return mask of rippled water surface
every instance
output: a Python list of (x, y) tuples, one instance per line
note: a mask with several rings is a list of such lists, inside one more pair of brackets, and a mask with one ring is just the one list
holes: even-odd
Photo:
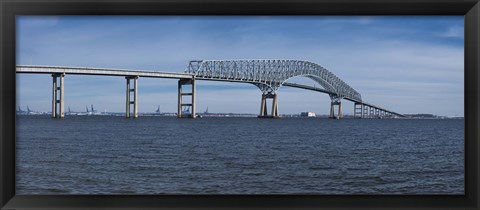
[(171, 117), (141, 117), (136, 120), (110, 116), (68, 116), (62, 120), (55, 120), (47, 116), (17, 116), (17, 194), (218, 194), (464, 194), (464, 120), (442, 120), (348, 119), (336, 120), (313, 118), (285, 118), (279, 119), (227, 118), (178, 119)]

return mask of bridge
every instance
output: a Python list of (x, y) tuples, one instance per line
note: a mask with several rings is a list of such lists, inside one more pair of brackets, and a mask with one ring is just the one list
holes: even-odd
[[(191, 118), (196, 118), (196, 80), (207, 80), (229, 82), (235, 82), (252, 84), (259, 88), (262, 93), (259, 118), (279, 118), (277, 93), (281, 86), (285, 86), (309, 90), (328, 94), (331, 100), (329, 118), (342, 118), (342, 99), (354, 102), (354, 118), (397, 118), (406, 116), (367, 102), (362, 101), (361, 94), (328, 70), (318, 64), (307, 61), (297, 60), (274, 59), (264, 60), (257, 59), (247, 60), (241, 60), (198, 60), (190, 61), (184, 73), (120, 69), (76, 67), (55, 66), (16, 65), (16, 73), (45, 74), (51, 74), (53, 79), (52, 96), (52, 118), (63, 118), (65, 114), (64, 95), (65, 75), (82, 75), (115, 76), (125, 77), (126, 81), (126, 117), (138, 118), (138, 81), (139, 77), (178, 79), (178, 98), (177, 117), (182, 118), (186, 117)], [(321, 86), (319, 87), (311, 86), (287, 82), (290, 78), (303, 77), (308, 78)], [(272, 106), (269, 114), (266, 100), (272, 100)], [(191, 111), (187, 113), (182, 112), (186, 108)], [(336, 115), (335, 108), (339, 108)], [(190, 100), (186, 102), (185, 97)]]

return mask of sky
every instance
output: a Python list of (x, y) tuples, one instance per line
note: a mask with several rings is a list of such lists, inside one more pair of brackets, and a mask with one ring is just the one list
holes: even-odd
[[(360, 93), (364, 101), (404, 114), (427, 113), (444, 116), (464, 116), (464, 21), (463, 16), (300, 16), (19, 16), (17, 20), (17, 65), (39, 65), (112, 68), (177, 72), (184, 72), (189, 60), (252, 59), (294, 59), (311, 61), (328, 69)], [(73, 111), (85, 111), (85, 107), (93, 104), (98, 111), (125, 112), (125, 79), (120, 77), (65, 75), (65, 106)], [(208, 106), (209, 112), (236, 113), (259, 113), (261, 92), (256, 86), (250, 84), (206, 81), (197, 81), (197, 112), (203, 112)], [(154, 112), (159, 105), (162, 112), (176, 112), (177, 102), (177, 79), (140, 78), (138, 87), (139, 95), (139, 112)], [(52, 77), (45, 74), (17, 74), (17, 105), (24, 109), (28, 108), (38, 111), (51, 111), (51, 97)], [(279, 114), (297, 114), (306, 110), (321, 114), (328, 114), (331, 100), (327, 94), (288, 87), (281, 87), (278, 92)], [(353, 103), (343, 99), (343, 114), (353, 114)], [(315, 84), (311, 79), (295, 77), (287, 81), (310, 85)]]

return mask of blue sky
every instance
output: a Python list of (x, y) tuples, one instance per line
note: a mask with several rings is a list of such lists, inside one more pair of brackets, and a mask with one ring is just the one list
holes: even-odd
[[(183, 72), (189, 60), (210, 59), (296, 59), (312, 61), (328, 69), (361, 93), (364, 100), (401, 113), (427, 113), (450, 116), (464, 116), (464, 21), (463, 16), (370, 17), (308, 16), (252, 16), (248, 17), (170, 16), (92, 16), (24, 16), (17, 18), (17, 64), (115, 68)], [(100, 111), (124, 112), (125, 79), (121, 77), (108, 77), (67, 75), (65, 79), (65, 104), (75, 111), (84, 111), (86, 106), (92, 104)], [(197, 86), (197, 110), (203, 112), (208, 106), (210, 112), (259, 113), (261, 93), (254, 85), (233, 83), (198, 81)], [(176, 112), (177, 94), (177, 80), (139, 78), (139, 112), (154, 112), (159, 104), (163, 112)], [(40, 111), (51, 111), (51, 75), (18, 74), (17, 79), (17, 104), (25, 110), (27, 105), (32, 109)], [(328, 114), (330, 104), (328, 95), (320, 93), (286, 87), (281, 87), (278, 93), (280, 114), (287, 114), (311, 111), (321, 114)], [(343, 111), (347, 114), (353, 113), (353, 103), (344, 100)], [(305, 78), (293, 78), (288, 81), (311, 85), (315, 83)]]

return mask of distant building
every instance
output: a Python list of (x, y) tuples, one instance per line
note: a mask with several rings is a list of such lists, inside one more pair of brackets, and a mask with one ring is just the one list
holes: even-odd
[(300, 116), (303, 117), (316, 117), (316, 114), (313, 112), (301, 112)]

